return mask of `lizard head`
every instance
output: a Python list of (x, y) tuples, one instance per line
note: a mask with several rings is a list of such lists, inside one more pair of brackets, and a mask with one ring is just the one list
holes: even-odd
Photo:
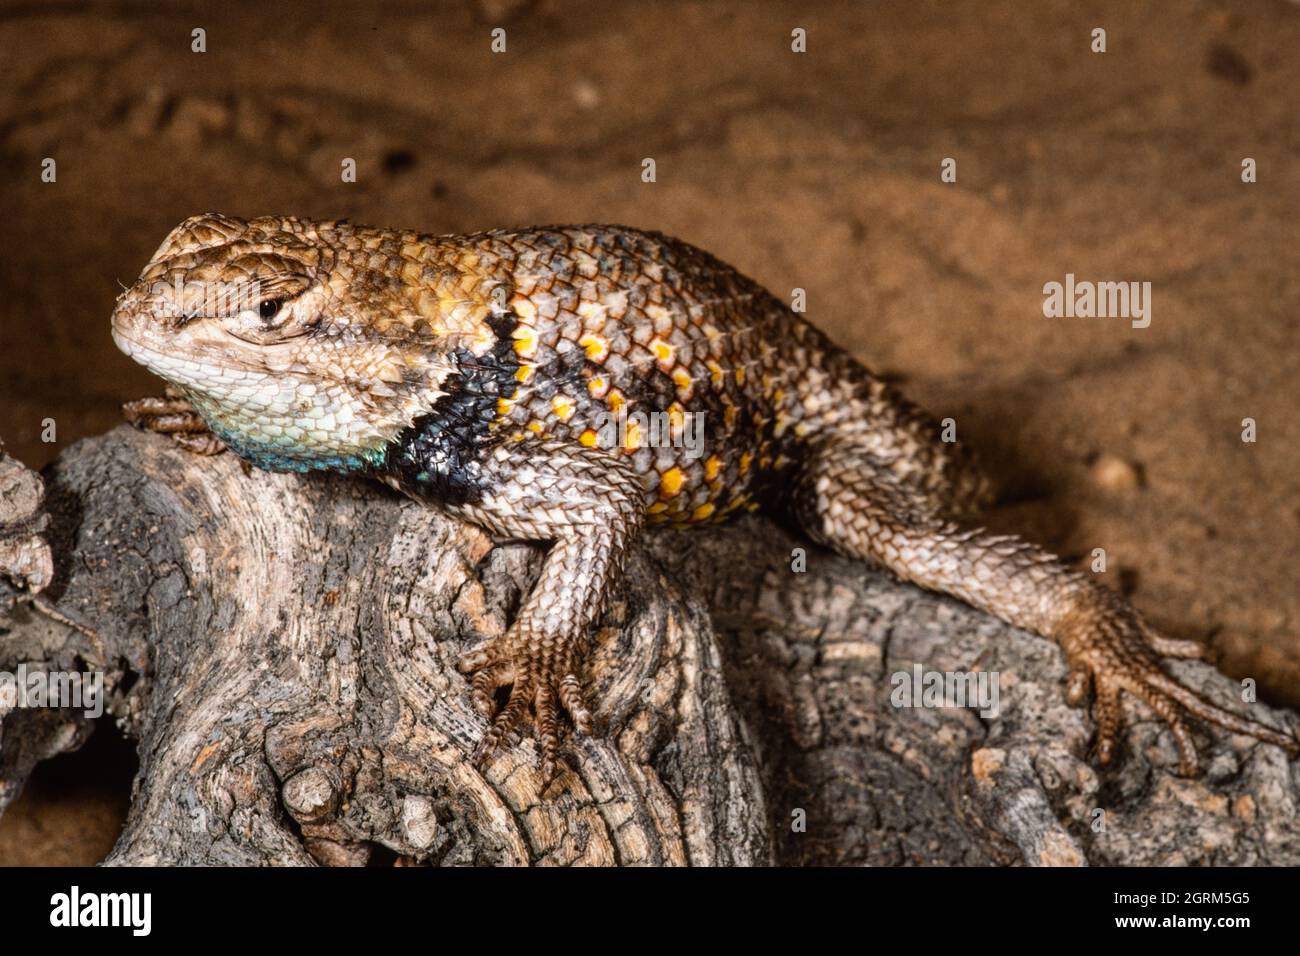
[(466, 312), (463, 293), (449, 298), (438, 290), (472, 284), (443, 279), (431, 253), (437, 249), (413, 234), (367, 229), (346, 224), (271, 217), (246, 220), (212, 214), (189, 218), (170, 233), (135, 283), (120, 296), (112, 317), (114, 342), (132, 358), (179, 388), (215, 433), (240, 456), (268, 470), (362, 470), (379, 462), (390, 442), (437, 401), (449, 369), (448, 354), (466, 338), (447, 327)]

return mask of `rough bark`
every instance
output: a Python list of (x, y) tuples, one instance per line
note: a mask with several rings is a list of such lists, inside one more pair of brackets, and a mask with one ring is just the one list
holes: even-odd
[[(1063, 659), (1050, 643), (816, 549), (770, 521), (754, 517), (720, 529), (647, 534), (590, 649), (590, 693), (602, 733), (570, 744), (567, 770), (542, 794), (531, 738), (518, 738), (480, 769), (466, 759), (484, 728), (453, 665), (462, 650), (504, 630), (536, 574), (543, 549), (523, 544), (495, 546), (480, 532), (359, 480), (246, 473), (230, 455), (200, 460), (155, 437), (123, 429), (72, 447), (47, 470), (44, 515), (35, 477), (8, 461), (0, 472), (0, 571), (20, 585), (0, 631), (0, 668), (104, 669), (110, 713), (139, 744), (140, 763), (128, 823), (107, 863), (352, 864), (377, 861), (504, 864), (1272, 863), (1300, 863), (1296, 805), (1300, 774), (1278, 749), (1218, 733), (1200, 736), (1208, 772), (1197, 780), (1179, 780), (1169, 734), (1137, 703), (1123, 764), (1101, 774), (1086, 761), (1090, 719), (1062, 702)], [(81, 744), (94, 724), (69, 710), (0, 710), (0, 810), (39, 760)], [(894, 708), (890, 677), (919, 663), (935, 671), (984, 670), (1000, 674), (1002, 711), (994, 720), (960, 708)], [(1236, 685), (1203, 663), (1172, 665), (1181, 679), (1231, 708)], [(45, 540), (53, 551), (54, 579), (38, 598), (94, 636), (33, 610)], [(1282, 726), (1290, 716), (1255, 704), (1253, 716)], [(791, 571), (792, 550), (808, 548), (808, 572)]]

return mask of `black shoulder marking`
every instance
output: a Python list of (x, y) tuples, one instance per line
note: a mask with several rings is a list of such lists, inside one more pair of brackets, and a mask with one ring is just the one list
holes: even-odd
[(489, 429), (496, 417), (499, 399), (510, 396), (517, 386), (516, 374), (519, 368), (511, 334), (519, 321), (513, 313), (494, 315), (487, 320), (497, 339), (492, 349), (479, 357), (462, 348), (449, 355), (457, 370), (443, 383), (444, 394), (427, 414), (417, 419), (392, 443), (379, 471), (394, 477), (405, 492), (445, 504), (465, 504), (479, 501), (488, 487), (478, 465), (493, 440)]
[(493, 350), (494, 355), (500, 350), (502, 342), (512, 344), (512, 335), (518, 324), (518, 316), (513, 312), (497, 313), (493, 312), (487, 317), (486, 323), (496, 336), (497, 342)]

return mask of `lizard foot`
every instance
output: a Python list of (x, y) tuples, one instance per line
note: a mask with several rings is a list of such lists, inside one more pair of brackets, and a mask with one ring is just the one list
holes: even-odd
[[(586, 705), (578, 677), (567, 667), (556, 667), (506, 648), (500, 641), (463, 656), (458, 667), (464, 673), (471, 673), (471, 699), (476, 709), (492, 722), (475, 752), (474, 761), (480, 762), (492, 754), (510, 731), (526, 719), (530, 710), (542, 756), (541, 774), (547, 783), (555, 776), (559, 753), (559, 721), (561, 712), (567, 713), (578, 733), (591, 734), (594, 721)], [(497, 690), (510, 687), (505, 705), (496, 711)]]
[(1120, 695), (1126, 692), (1144, 701), (1169, 727), (1179, 754), (1179, 775), (1192, 777), (1199, 773), (1198, 755), (1187, 721), (1193, 717), (1283, 748), (1292, 756), (1300, 752), (1300, 741), (1295, 736), (1220, 708), (1170, 676), (1162, 667), (1161, 655), (1176, 658), (1198, 658), (1204, 656), (1201, 644), (1166, 638), (1151, 631), (1134, 610), (1110, 595), (1068, 617), (1056, 634), (1070, 666), (1065, 691), (1068, 704), (1082, 706), (1092, 691), (1096, 758), (1102, 767), (1112, 762), (1118, 750), (1118, 738), (1124, 724)]
[(129, 423), (144, 430), (166, 435), (186, 450), (199, 455), (208, 456), (219, 454), (226, 449), (225, 444), (211, 433), (203, 419), (197, 414), (177, 389), (168, 386), (163, 397), (148, 397), (128, 402), (123, 405), (124, 416)]

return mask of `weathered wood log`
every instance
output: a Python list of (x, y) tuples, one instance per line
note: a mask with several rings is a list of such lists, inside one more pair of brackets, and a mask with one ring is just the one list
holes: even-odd
[[(754, 517), (711, 531), (651, 532), (630, 560), (627, 577), (592, 644), (588, 673), (601, 733), (570, 744), (566, 768), (543, 794), (532, 740), (519, 736), (481, 768), (467, 759), (484, 728), (453, 665), (462, 650), (503, 631), (537, 573), (541, 548), (493, 544), (484, 534), (360, 480), (247, 473), (231, 455), (197, 459), (160, 438), (123, 428), (70, 448), (45, 472), (49, 540), (57, 573), (41, 598), (95, 633), (93, 638), (17, 603), (2, 623), (0, 668), (96, 666), (106, 672), (109, 712), (139, 744), (140, 765), (127, 825), (107, 863), (354, 864), (370, 861), (515, 864), (1010, 863), (1300, 863), (1296, 802), (1300, 776), (1279, 750), (1239, 736), (1200, 735), (1208, 772), (1196, 781), (1175, 778), (1176, 754), (1163, 726), (1137, 704), (1124, 763), (1101, 774), (1085, 760), (1091, 723), (1062, 701), (1063, 660), (1053, 644), (814, 548), (766, 519)], [(40, 758), (80, 745), (93, 725), (78, 713), (0, 710), (0, 810)], [(937, 672), (980, 670), (1000, 676), (1001, 711), (987, 720), (969, 708), (895, 708), (892, 677), (918, 664)], [(1201, 662), (1171, 664), (1180, 679), (1233, 708), (1234, 683)], [(0, 540), (33, 540), (30, 489), (23, 521), (0, 512)], [(1253, 716), (1282, 726), (1288, 716), (1254, 704)], [(795, 548), (808, 548), (807, 573), (790, 568)]]

